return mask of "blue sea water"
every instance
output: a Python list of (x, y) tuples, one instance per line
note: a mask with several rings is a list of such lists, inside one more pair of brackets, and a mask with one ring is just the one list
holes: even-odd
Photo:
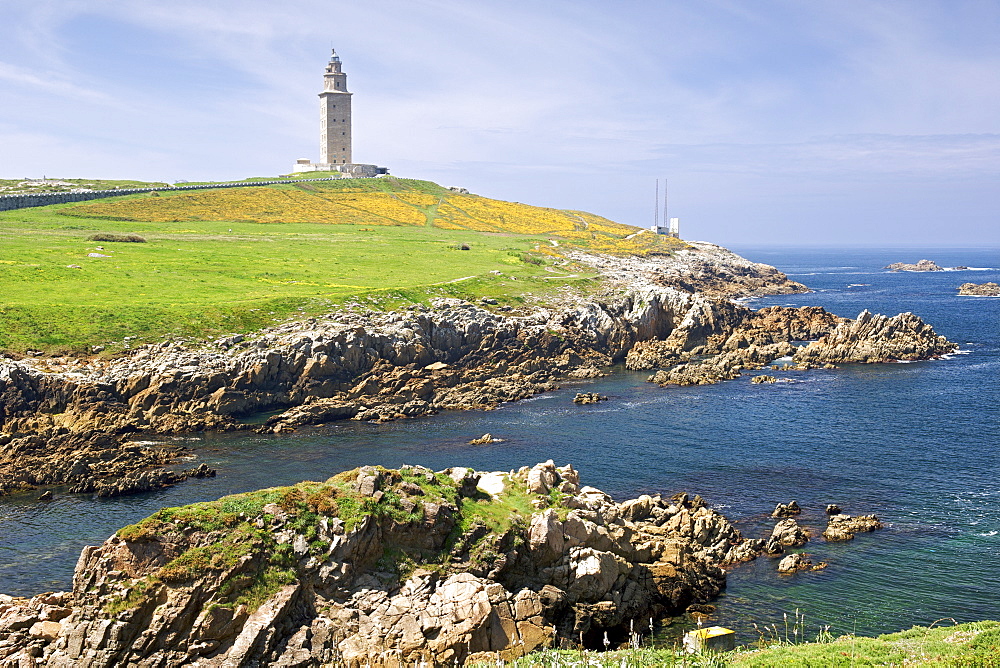
[[(622, 499), (645, 493), (696, 492), (737, 523), (747, 536), (764, 536), (774, 524), (768, 515), (776, 503), (796, 499), (805, 510), (799, 521), (818, 536), (824, 525), (826, 503), (839, 503), (849, 514), (878, 514), (887, 528), (846, 543), (811, 542), (804, 548), (814, 561), (828, 562), (826, 570), (779, 577), (774, 559), (764, 558), (730, 570), (728, 591), (718, 600), (715, 621), (736, 628), (745, 641), (755, 638), (752, 624), (782, 624), (782, 614), (804, 611), (808, 635), (827, 624), (833, 632), (883, 633), (948, 617), (961, 621), (1000, 617), (1000, 476), (1000, 299), (956, 296), (961, 282), (1000, 281), (1000, 249), (944, 249), (940, 250), (737, 248), (745, 257), (774, 265), (815, 292), (755, 300), (752, 305), (817, 305), (851, 318), (864, 309), (882, 313), (915, 312), (962, 348), (946, 359), (906, 364), (846, 365), (837, 370), (779, 373), (795, 382), (753, 386), (749, 375), (711, 387), (663, 388), (644, 382), (648, 374), (620, 371), (599, 380), (565, 384), (563, 389), (493, 411), (453, 413), (387, 424), (340, 423), (281, 436), (217, 435), (189, 438), (198, 459), (220, 469), (217, 479), (194, 480), (160, 492), (118, 500), (58, 494), (52, 502), (37, 502), (34, 493), (0, 498), (0, 592), (23, 595), (68, 588), (80, 549), (161, 508), (264, 487), (326, 477), (363, 464), (421, 464), (437, 469), (457, 465), (501, 471), (550, 459), (578, 467), (584, 481)], [(964, 265), (975, 268), (964, 272), (888, 273), (882, 267), (894, 261), (915, 261), (924, 256), (943, 266)], [(584, 388), (611, 396), (609, 403), (575, 406), (570, 397)], [(505, 440), (489, 446), (469, 446), (468, 440), (487, 432)]]

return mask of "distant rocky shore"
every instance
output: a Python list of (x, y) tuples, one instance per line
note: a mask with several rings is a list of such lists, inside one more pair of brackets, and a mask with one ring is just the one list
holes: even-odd
[[(778, 569), (785, 573), (820, 568), (795, 549), (811, 539), (792, 517), (802, 512), (796, 503), (779, 504), (770, 538), (746, 538), (699, 497), (645, 495), (618, 504), (600, 490), (582, 484), (572, 465), (558, 467), (551, 461), (514, 471), (482, 473), (458, 467), (436, 472), (420, 467), (362, 467), (327, 480), (243, 494), (181, 508), (164, 509), (80, 554), (71, 592), (44, 594), (28, 599), (0, 595), (0, 664), (110, 668), (120, 666), (285, 666), (343, 665), (351, 668), (426, 665), (445, 666), (513, 659), (540, 648), (618, 643), (662, 617), (713, 611), (708, 603), (726, 587), (725, 567), (765, 555), (782, 558)], [(850, 540), (855, 532), (880, 528), (875, 517), (850, 518), (832, 505), (825, 540)]]
[(958, 290), (958, 294), (962, 296), (977, 296), (1000, 297), (1000, 284), (993, 282), (988, 282), (980, 284), (970, 283), (963, 283)]
[[(44, 485), (68, 485), (72, 491), (110, 496), (145, 491), (177, 482), (190, 475), (214, 475), (207, 466), (171, 472), (161, 467), (193, 454), (171, 438), (192, 432), (258, 429), (275, 433), (338, 419), (387, 420), (428, 415), (446, 409), (483, 409), (548, 391), (565, 379), (596, 377), (607, 366), (624, 361), (629, 368), (656, 370), (655, 382), (685, 384), (718, 382), (788, 354), (803, 368), (847, 362), (876, 362), (933, 358), (956, 348), (913, 314), (888, 317), (865, 313), (851, 321), (812, 307), (752, 310), (732, 302), (732, 298), (806, 291), (773, 267), (752, 263), (716, 245), (698, 243), (669, 257), (628, 258), (575, 254), (574, 260), (595, 265), (606, 276), (602, 293), (512, 312), (450, 298), (392, 313), (344, 309), (325, 318), (289, 323), (248, 336), (233, 335), (203, 347), (170, 342), (142, 347), (117, 360), (49, 358), (0, 359), (0, 493)], [(254, 424), (256, 416), (273, 413), (262, 425)], [(792, 341), (816, 341), (796, 348)]]

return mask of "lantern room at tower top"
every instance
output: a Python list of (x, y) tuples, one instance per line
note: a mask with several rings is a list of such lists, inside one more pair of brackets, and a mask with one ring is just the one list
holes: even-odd
[(341, 59), (334, 50), (324, 72), (323, 89), (320, 95), (320, 163), (313, 163), (307, 158), (297, 160), (292, 172), (327, 171), (337, 171), (354, 176), (374, 176), (388, 173), (388, 169), (371, 164), (354, 163), (352, 157), (352, 95), (347, 88), (347, 75), (343, 72)]

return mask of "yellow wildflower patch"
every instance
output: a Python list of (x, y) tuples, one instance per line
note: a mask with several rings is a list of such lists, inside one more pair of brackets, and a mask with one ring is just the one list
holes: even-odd
[(393, 226), (432, 226), (446, 230), (467, 230), (479, 232), (534, 235), (542, 234), (560, 238), (570, 245), (605, 252), (642, 255), (669, 251), (684, 246), (682, 242), (650, 234), (635, 235), (638, 229), (587, 212), (555, 209), (497, 200), (452, 191), (424, 182), (395, 178), (346, 183), (313, 183), (285, 186), (247, 187), (108, 199), (69, 207), (60, 212), (66, 215), (152, 222), (212, 221), (270, 223), (310, 223)]

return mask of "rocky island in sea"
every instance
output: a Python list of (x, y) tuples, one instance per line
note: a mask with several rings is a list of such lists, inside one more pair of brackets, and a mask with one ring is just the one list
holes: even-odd
[(916, 263), (910, 263), (898, 262), (887, 265), (885, 269), (896, 272), (904, 271), (911, 272), (926, 272), (949, 271), (961, 271), (968, 270), (970, 267), (963, 266), (959, 266), (948, 268), (939, 266), (934, 260), (921, 259)]
[(1000, 297), (1000, 284), (993, 282), (989, 282), (978, 284), (969, 282), (961, 285), (958, 289), (959, 296), (977, 296)]

